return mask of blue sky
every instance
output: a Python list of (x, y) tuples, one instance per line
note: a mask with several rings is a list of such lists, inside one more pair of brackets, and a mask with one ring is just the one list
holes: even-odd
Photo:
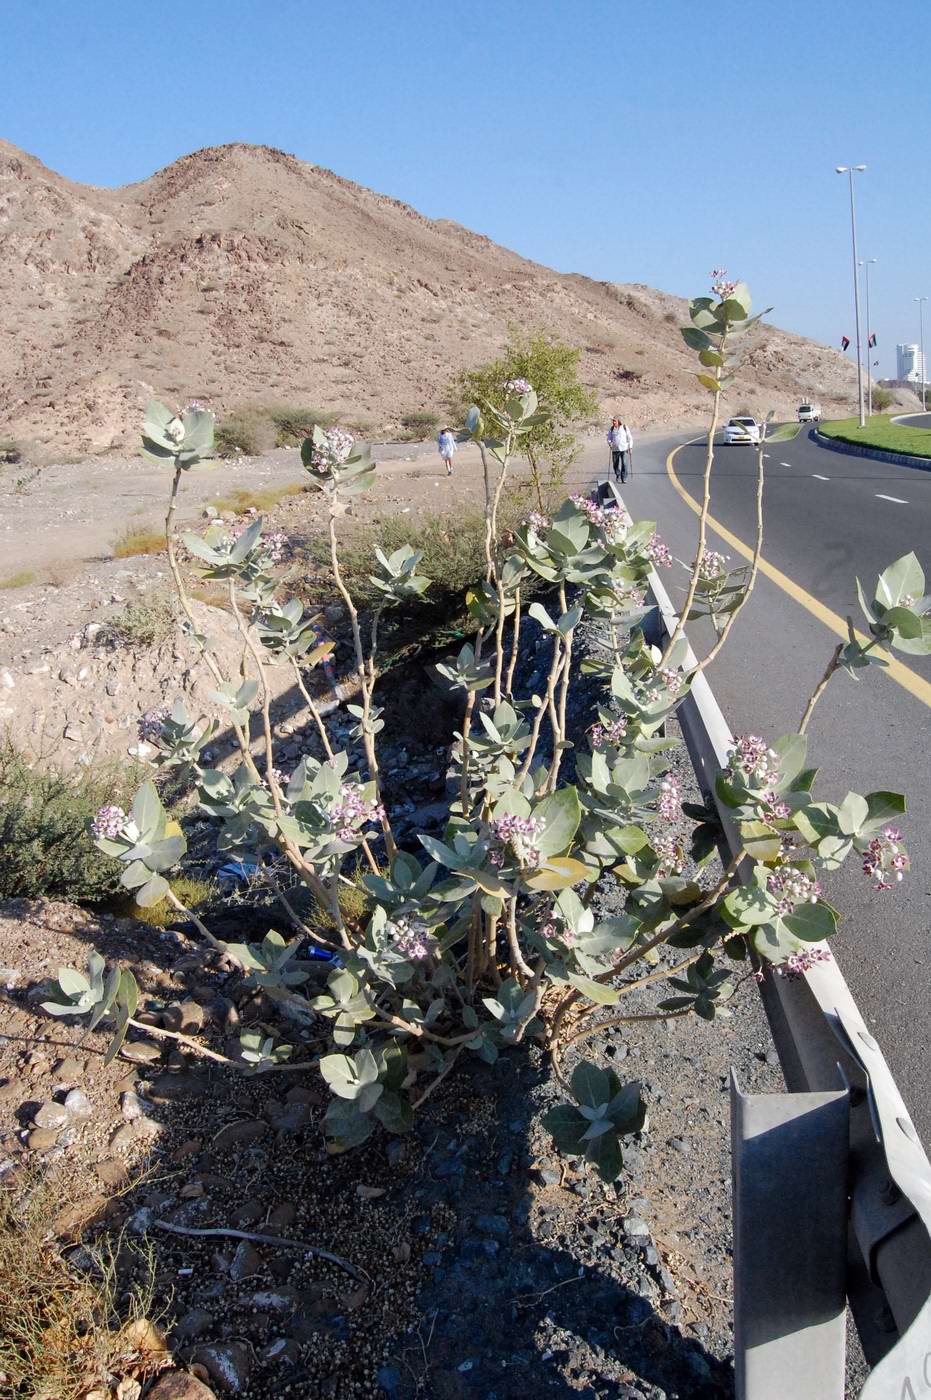
[(552, 267), (618, 281), (640, 281), (684, 295), (705, 291), (708, 269), (719, 264), (746, 278), (778, 323), (834, 344), (853, 327), (847, 192), (836, 163), (867, 162), (858, 183), (860, 255), (877, 258), (872, 285), (882, 373), (892, 372), (895, 341), (917, 339), (916, 295), (930, 293), (928, 156), (931, 7), (927, 0), (789, 0), (703, 5), (696, 0), (474, 0), (468, 5), (409, 0), (87, 0), (4, 0), (0, 12), (4, 78), (0, 95), (0, 133), (72, 179), (105, 186), (134, 181), (197, 147), (235, 140), (269, 143), (414, 205), (427, 215), (452, 218)]

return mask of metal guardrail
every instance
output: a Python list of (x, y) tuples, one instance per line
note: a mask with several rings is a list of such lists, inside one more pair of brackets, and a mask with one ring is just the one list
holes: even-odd
[[(870, 1372), (860, 1400), (920, 1400), (931, 1395), (931, 1166), (880, 1048), (868, 1029), (837, 963), (831, 958), (797, 980), (768, 975), (759, 988), (789, 1093), (745, 1097), (732, 1077), (734, 1182), (735, 1364), (740, 1400), (841, 1400), (844, 1395), (845, 1301), (849, 1301)], [(677, 714), (702, 793), (717, 806), (731, 855), (740, 848), (728, 810), (716, 802), (715, 777), (726, 764), (731, 734), (704, 674), (699, 674)], [(678, 618), (655, 571), (651, 581), (659, 629), (670, 636)]]

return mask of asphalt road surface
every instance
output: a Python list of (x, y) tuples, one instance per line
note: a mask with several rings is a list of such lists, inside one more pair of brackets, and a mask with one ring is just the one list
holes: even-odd
[[(757, 733), (772, 738), (797, 729), (801, 714), (839, 639), (832, 626), (849, 614), (863, 631), (854, 582), (859, 574), (870, 597), (878, 572), (912, 548), (931, 578), (931, 473), (820, 449), (804, 432), (792, 442), (770, 445), (766, 462), (763, 558), (772, 570), (760, 578), (723, 651), (709, 669), (708, 678), (733, 734)], [(880, 1042), (927, 1149), (931, 1143), (931, 659), (901, 655), (893, 672), (872, 668), (858, 681), (836, 674), (816, 709), (809, 726), (811, 762), (822, 769), (817, 792), (837, 801), (848, 791), (895, 790), (905, 793), (910, 807), (902, 828), (912, 861), (911, 873), (893, 890), (876, 893), (854, 857), (826, 882), (826, 895), (843, 916), (833, 950), (864, 1016)], [(635, 448), (634, 474), (622, 491), (634, 519), (651, 518), (676, 557), (688, 564), (695, 556), (698, 516), (683, 497), (700, 501), (705, 447), (682, 436), (642, 440)], [(755, 534), (755, 452), (747, 447), (717, 445), (712, 481), (711, 515), (732, 539), (711, 527), (706, 545), (730, 555), (730, 568), (746, 562), (734, 540), (752, 550)], [(663, 575), (673, 603), (681, 603), (689, 575), (678, 564)], [(607, 453), (590, 447), (578, 466), (604, 479)], [(708, 648), (703, 640), (704, 621), (689, 629), (699, 655)]]
[(897, 415), (894, 421), (909, 427), (931, 429), (931, 412), (924, 413), (920, 412), (908, 415)]

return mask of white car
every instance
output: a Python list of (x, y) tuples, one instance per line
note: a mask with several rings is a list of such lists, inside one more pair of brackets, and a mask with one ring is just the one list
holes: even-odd
[(761, 425), (751, 417), (740, 416), (729, 419), (724, 428), (723, 439), (725, 445), (740, 444), (759, 445), (761, 438)]
[(821, 408), (820, 404), (804, 403), (799, 405), (797, 412), (797, 419), (798, 423), (815, 422), (820, 421), (821, 415)]

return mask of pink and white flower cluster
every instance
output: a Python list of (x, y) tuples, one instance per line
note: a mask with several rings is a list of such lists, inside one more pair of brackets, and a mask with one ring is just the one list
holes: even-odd
[(357, 828), (366, 823), (378, 822), (384, 819), (384, 809), (377, 801), (366, 798), (361, 785), (356, 783), (343, 783), (335, 800), (328, 813), (330, 820), (337, 826), (339, 839), (347, 843), (356, 840), (359, 835)]
[(665, 831), (651, 838), (653, 849), (660, 858), (660, 872), (671, 875), (678, 875), (685, 866), (685, 855), (680, 838), (674, 831)]
[(311, 457), (312, 465), (325, 471), (346, 462), (350, 455), (355, 441), (353, 436), (337, 425), (325, 430), (324, 435), (327, 440), (326, 446), (313, 446)]
[(804, 903), (817, 903), (822, 890), (820, 883), (807, 875), (795, 866), (787, 865), (775, 868), (767, 878), (767, 890), (776, 900), (776, 912), (781, 915), (792, 914), (798, 905)]
[(606, 725), (598, 723), (592, 726), (589, 732), (592, 749), (599, 750), (607, 743), (618, 744), (624, 739), (629, 719), (622, 714)]
[[(772, 789), (779, 779), (778, 766), (772, 761), (778, 758), (775, 750), (768, 746), (765, 740), (758, 736), (750, 735), (743, 737), (735, 737), (729, 757), (729, 764), (726, 772), (728, 777), (735, 777), (735, 772), (746, 780), (750, 786)], [(773, 793), (766, 793), (767, 801)]]
[(505, 382), (504, 389), (506, 394), (522, 397), (529, 393), (532, 387), (528, 380), (522, 377), (515, 377)]
[(606, 540), (612, 544), (622, 542), (632, 522), (629, 512), (622, 508), (607, 510), (579, 492), (569, 498), (586, 516), (593, 526), (603, 531)]
[(508, 850), (515, 856), (521, 866), (537, 866), (540, 860), (540, 852), (537, 843), (545, 828), (545, 824), (540, 818), (528, 817), (521, 817), (511, 814), (506, 814), (492, 821), (493, 838), (499, 843), (500, 850), (492, 851), (489, 858), (492, 865), (498, 868), (504, 864)]
[[(775, 969), (778, 975), (794, 980), (811, 970), (817, 964), (831, 961), (831, 955), (827, 950), (812, 947), (800, 951), (792, 955)], [(758, 980), (762, 980), (761, 974), (757, 974)]]
[(658, 534), (653, 534), (644, 547), (644, 555), (655, 567), (671, 567), (673, 560), (670, 550)]
[(430, 955), (434, 942), (424, 921), (414, 916), (404, 916), (390, 922), (387, 927), (392, 939), (393, 949), (404, 957), (419, 961), (424, 959)]
[(727, 268), (716, 268), (711, 271), (712, 285), (712, 290), (722, 301), (728, 299), (733, 293), (736, 288), (736, 282), (726, 279)]
[(723, 578), (727, 571), (727, 556), (717, 551), (705, 549), (698, 560), (698, 578), (705, 582), (716, 582)]
[(657, 801), (657, 812), (661, 819), (668, 822), (677, 821), (681, 815), (681, 792), (678, 781), (674, 774), (670, 773), (661, 782), (659, 795)]
[(91, 834), (98, 839), (116, 839), (122, 837), (134, 842), (139, 834), (135, 823), (121, 807), (112, 804), (104, 806), (97, 811), (90, 824)]
[(880, 891), (892, 888), (893, 881), (888, 877), (893, 876), (896, 882), (901, 882), (905, 873), (910, 867), (910, 861), (901, 843), (901, 835), (898, 827), (885, 827), (880, 836), (873, 838), (864, 854), (862, 868), (864, 873), (874, 881), (874, 889)]
[(168, 707), (158, 707), (148, 711), (141, 716), (137, 722), (137, 728), (138, 738), (143, 742), (156, 745), (160, 743), (163, 737), (163, 726), (170, 713)]

